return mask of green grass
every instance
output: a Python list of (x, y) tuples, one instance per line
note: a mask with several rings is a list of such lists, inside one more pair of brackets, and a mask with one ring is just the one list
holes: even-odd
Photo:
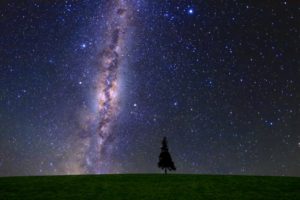
[(228, 176), (206, 175), (166, 175), (153, 174), (127, 175), (105, 175), (59, 176), (23, 177), (4, 177), (0, 178), (0, 200), (13, 199), (31, 200), (38, 199), (79, 199), (99, 199), (103, 200), (108, 199), (141, 200), (148, 199), (159, 200), (168, 199), (172, 200), (181, 199), (193, 200), (200, 199), (215, 199), (226, 199), (230, 200), (239, 199), (251, 199), (256, 200), (261, 199), (265, 200), (272, 199), (300, 200), (300, 178), (292, 177), (268, 177), (246, 176)]

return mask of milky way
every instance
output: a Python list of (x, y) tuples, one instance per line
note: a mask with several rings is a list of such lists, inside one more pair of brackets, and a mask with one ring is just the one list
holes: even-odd
[[(97, 134), (97, 141), (98, 151), (91, 153), (96, 155), (92, 157), (96, 163), (100, 164), (99, 166), (95, 165), (89, 165), (93, 171), (101, 170), (102, 166), (101, 165), (101, 156), (105, 156), (107, 150), (105, 145), (109, 145), (109, 143), (112, 138), (111, 127), (114, 121), (119, 109), (118, 105), (119, 101), (118, 95), (120, 87), (119, 86), (120, 67), (122, 67), (122, 62), (121, 58), (124, 51), (124, 42), (126, 35), (126, 29), (128, 25), (128, 7), (126, 1), (118, 1), (114, 7), (115, 7), (112, 12), (112, 19), (107, 22), (110, 24), (108, 32), (108, 43), (105, 48), (101, 53), (99, 57), (99, 63), (100, 73), (97, 87), (98, 101), (98, 108), (99, 120), (96, 132)], [(93, 167), (97, 167), (96, 169)]]
[(96, 106), (96, 111), (94, 115), (89, 114), (84, 117), (89, 119), (84, 121), (83, 129), (80, 134), (85, 136), (76, 139), (82, 141), (77, 147), (77, 153), (75, 150), (75, 161), (67, 163), (67, 173), (105, 173), (109, 172), (114, 168), (110, 166), (110, 154), (112, 149), (112, 145), (115, 137), (112, 131), (113, 126), (120, 110), (120, 96), (122, 67), (124, 67), (124, 55), (126, 50), (125, 46), (128, 42), (126, 41), (128, 33), (128, 29), (132, 15), (127, 1), (120, 0), (112, 3), (110, 6), (108, 19), (106, 20), (107, 28), (105, 35), (105, 41), (97, 58), (97, 68), (98, 72), (95, 83), (95, 88), (93, 96), (97, 105)]

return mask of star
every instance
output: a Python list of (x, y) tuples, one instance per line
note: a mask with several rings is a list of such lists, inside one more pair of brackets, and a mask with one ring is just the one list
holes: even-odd
[(188, 14), (191, 15), (195, 14), (194, 13), (194, 9), (193, 8), (189, 8), (188, 10)]

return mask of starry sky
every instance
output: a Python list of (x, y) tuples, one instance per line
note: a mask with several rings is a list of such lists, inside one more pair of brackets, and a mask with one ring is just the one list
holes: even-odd
[(217, 0), (213, 1), (195, 0), (172, 1), (168, 0), (90, 0), (38, 1), (0, 1), (0, 176), (106, 173), (160, 173), (157, 163), (162, 138), (167, 135), (170, 152), (177, 168), (176, 173), (274, 175), (300, 176), (300, 33), (300, 3), (296, 1), (237, 1)]

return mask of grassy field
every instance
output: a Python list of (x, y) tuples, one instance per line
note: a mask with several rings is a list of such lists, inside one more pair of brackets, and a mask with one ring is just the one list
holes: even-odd
[(244, 176), (184, 175), (172, 175), (147, 174), (143, 175), (105, 175), (59, 176), (23, 177), (4, 177), (0, 178), (0, 200), (13, 199), (31, 200), (38, 199), (79, 199), (77, 200), (86, 199), (108, 199), (141, 200), (148, 199), (159, 200), (168, 199), (172, 200), (181, 199), (193, 200), (200, 199), (215, 199), (226, 199), (230, 200), (239, 199), (252, 199), (254, 200), (261, 199), (265, 200), (272, 199), (300, 200), (300, 178), (286, 177), (266, 177)]

